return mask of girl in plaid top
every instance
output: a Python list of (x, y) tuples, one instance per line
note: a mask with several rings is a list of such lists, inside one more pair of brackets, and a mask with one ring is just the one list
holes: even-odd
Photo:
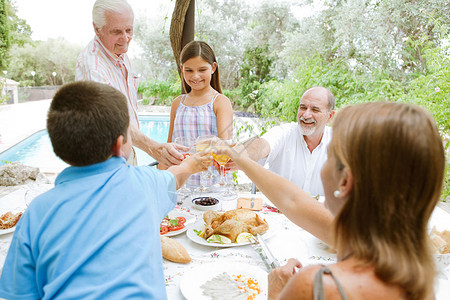
[[(182, 74), (183, 76), (183, 86), (187, 93), (179, 96), (174, 100), (171, 108), (170, 123), (168, 142), (174, 142), (176, 137), (181, 137), (195, 139), (200, 136), (207, 135), (214, 135), (223, 139), (231, 139), (233, 132), (233, 112), (230, 100), (226, 96), (222, 94), (219, 78), (219, 71), (217, 61), (214, 52), (208, 44), (202, 41), (192, 41), (183, 48), (180, 57)], [(196, 174), (188, 181), (188, 185), (199, 185), (200, 181), (200, 175)]]

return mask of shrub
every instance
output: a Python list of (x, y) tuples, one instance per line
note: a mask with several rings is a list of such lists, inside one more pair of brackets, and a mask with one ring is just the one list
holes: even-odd
[(141, 93), (143, 96), (143, 104), (169, 105), (170, 105), (175, 98), (181, 94), (181, 83), (179, 80), (175, 82), (171, 82), (152, 80), (146, 80), (148, 81), (141, 82), (138, 89), (138, 93)]

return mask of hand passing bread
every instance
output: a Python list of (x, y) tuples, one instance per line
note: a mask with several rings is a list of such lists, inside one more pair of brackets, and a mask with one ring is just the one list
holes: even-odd
[(161, 242), (162, 252), (163, 258), (176, 263), (189, 263), (191, 260), (191, 258), (184, 247), (179, 243), (175, 240), (171, 238), (165, 236), (161, 236)]

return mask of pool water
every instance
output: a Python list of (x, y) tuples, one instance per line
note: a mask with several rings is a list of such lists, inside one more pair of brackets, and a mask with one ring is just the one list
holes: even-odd
[[(18, 161), (26, 165), (37, 167), (43, 172), (47, 172), (58, 173), (69, 165), (56, 156), (53, 151), (47, 130), (41, 130), (17, 144), (1, 153), (0, 154), (0, 166), (9, 162)], [(146, 135), (158, 142), (166, 142), (169, 129), (169, 116), (139, 116), (140, 130)], [(155, 160), (142, 150), (136, 148), (139, 165), (147, 165)]]

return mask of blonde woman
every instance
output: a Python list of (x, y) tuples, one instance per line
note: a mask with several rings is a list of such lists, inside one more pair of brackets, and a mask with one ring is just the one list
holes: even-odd
[[(330, 211), (330, 215), (308, 195), (288, 181), (262, 168), (256, 163), (245, 157), (245, 153), (230, 149), (225, 150), (236, 163), (281, 211), (296, 224), (305, 228), (323, 240), (334, 245), (337, 250), (338, 262), (327, 267), (318, 265), (301, 268), (301, 263), (291, 258), (285, 266), (273, 270), (269, 276), (269, 299), (326, 299), (398, 299), (432, 299), (435, 270), (427, 230), (427, 224), (433, 210), (439, 199), (442, 187), (445, 161), (443, 145), (434, 121), (429, 113), (418, 106), (391, 102), (374, 102), (345, 107), (337, 114), (333, 127), (333, 135), (328, 150), (328, 159), (322, 168), (321, 175), (325, 193), (325, 207)], [(295, 272), (295, 267), (300, 267), (299, 271)]]

